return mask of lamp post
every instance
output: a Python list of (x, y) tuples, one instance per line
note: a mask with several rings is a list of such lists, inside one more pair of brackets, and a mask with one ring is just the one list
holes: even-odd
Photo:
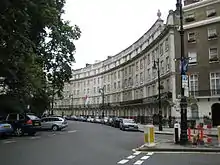
[(51, 111), (50, 115), (53, 115), (54, 105), (54, 101), (55, 97), (54, 99), (55, 95), (55, 91), (54, 87), (55, 89), (54, 84), (52, 84), (52, 100)]
[(184, 92), (183, 82), (183, 78), (186, 76), (187, 68), (187, 58), (185, 58), (184, 45), (184, 36), (183, 19), (183, 15), (182, 0), (177, 0), (176, 7), (177, 14), (179, 14), (180, 23), (180, 27), (179, 31), (180, 33), (181, 51), (181, 55), (180, 59), (181, 65), (181, 85), (181, 98), (180, 102), (181, 112), (181, 125), (180, 144), (183, 145), (187, 143), (188, 142), (187, 131), (187, 101)]
[(105, 87), (103, 85), (103, 87), (99, 89), (99, 93), (101, 93), (102, 97), (102, 118), (104, 118), (104, 114), (105, 116), (104, 111), (104, 99), (105, 95), (104, 90)]
[(161, 91), (160, 80), (160, 66), (159, 61), (160, 63), (159, 58), (155, 61), (154, 59), (154, 62), (153, 69), (157, 69), (158, 81), (158, 94), (159, 108), (159, 131), (162, 131), (163, 130), (162, 123), (162, 117), (161, 102), (161, 93), (160, 89)]
[(71, 95), (69, 96), (71, 100), (70, 109), (70, 111), (71, 109), (73, 113), (73, 94), (69, 94)]

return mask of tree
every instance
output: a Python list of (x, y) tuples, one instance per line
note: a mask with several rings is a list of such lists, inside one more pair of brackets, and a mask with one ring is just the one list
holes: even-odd
[[(55, 93), (61, 96), (64, 84), (64, 82), (68, 82), (71, 77), (71, 66), (74, 61), (75, 46), (74, 46), (73, 41), (79, 39), (81, 32), (78, 26), (74, 26), (72, 27), (68, 21), (64, 21), (61, 17), (64, 12), (63, 8), (65, 4), (65, 0), (18, 0), (14, 1), (2, 0), (0, 10), (0, 77), (4, 77), (4, 80), (0, 82), (2, 86), (8, 88), (7, 94), (14, 97), (22, 104), (29, 104), (31, 98), (36, 101), (41, 101), (48, 100), (44, 97), (50, 97), (47, 88), (47, 81), (52, 82)], [(44, 102), (48, 105), (48, 101)]]

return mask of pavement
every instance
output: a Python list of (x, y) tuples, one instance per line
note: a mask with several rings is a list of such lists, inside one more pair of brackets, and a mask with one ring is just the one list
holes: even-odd
[(150, 145), (143, 145), (135, 149), (135, 151), (139, 151), (156, 152), (164, 152), (162, 151), (169, 152), (204, 152), (208, 153), (212, 152), (216, 153), (220, 153), (220, 146), (216, 145), (194, 145), (190, 144), (184, 145), (174, 144), (173, 142), (169, 141), (165, 142), (156, 142), (154, 146)]
[[(158, 126), (155, 126), (155, 134), (160, 134), (173, 135), (174, 133), (174, 128), (163, 127), (163, 131), (159, 131)], [(208, 133), (208, 131), (204, 133), (207, 135), (211, 137), (218, 137), (218, 135), (217, 128), (212, 128)], [(138, 123), (139, 129), (141, 132), (144, 132), (145, 126), (147, 125), (139, 124)]]
[[(167, 164), (174, 165), (178, 164), (179, 165), (208, 165), (210, 164), (215, 165), (220, 164), (219, 153), (207, 153), (205, 154), (196, 152), (196, 153), (171, 152), (143, 151), (134, 151), (133, 149), (143, 145), (143, 133), (139, 132), (132, 132), (122, 131), (118, 129), (99, 124), (85, 123), (70, 121), (68, 128), (62, 131), (54, 132), (51, 131), (47, 132), (40, 132), (34, 137), (25, 136), (20, 138), (14, 137), (7, 139), (0, 140), (0, 165), (31, 165), (55, 165), (59, 165), (63, 164), (68, 165), (115, 165), (119, 164), (134, 165), (162, 165)], [(156, 135), (156, 140), (158, 143), (171, 142), (173, 137), (174, 136), (160, 134)]]

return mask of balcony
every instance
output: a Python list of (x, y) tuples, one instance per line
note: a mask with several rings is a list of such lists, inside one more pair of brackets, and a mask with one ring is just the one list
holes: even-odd
[(214, 97), (219, 96), (220, 98), (220, 89), (215, 89), (211, 90), (207, 90), (193, 91), (189, 91), (190, 96), (197, 97)]
[(208, 35), (208, 40), (218, 39), (216, 38), (218, 38), (218, 34), (217, 33), (213, 33)]

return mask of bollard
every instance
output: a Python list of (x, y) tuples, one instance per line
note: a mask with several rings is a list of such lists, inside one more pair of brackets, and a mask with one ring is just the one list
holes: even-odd
[(174, 126), (174, 143), (177, 144), (180, 142), (180, 124), (179, 123), (175, 123)]
[(217, 127), (218, 135), (218, 144), (220, 148), (220, 126)]
[(155, 146), (155, 137), (154, 126), (152, 125), (148, 125), (145, 127), (144, 134), (144, 138), (145, 146)]

